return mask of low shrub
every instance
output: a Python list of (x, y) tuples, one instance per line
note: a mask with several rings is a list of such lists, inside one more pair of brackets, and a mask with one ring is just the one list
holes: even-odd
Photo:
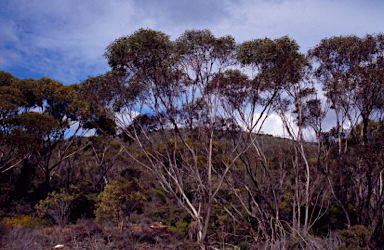
[(342, 242), (341, 247), (340, 245), (339, 250), (362, 250), (366, 248), (368, 243), (370, 232), (368, 229), (361, 225), (355, 225), (347, 229), (339, 231), (338, 234)]
[(26, 228), (33, 228), (45, 224), (45, 221), (41, 219), (37, 218), (34, 218), (28, 215), (20, 215), (18, 216), (5, 218), (5, 225), (9, 228), (13, 228), (17, 226), (20, 226)]
[(146, 198), (142, 192), (142, 188), (139, 183), (137, 179), (134, 178), (130, 181), (122, 177), (120, 177), (113, 181), (105, 187), (103, 192), (100, 193), (98, 197), (100, 202), (97, 204), (95, 213), (96, 219), (99, 223), (113, 222), (113, 223), (117, 224), (126, 218), (128, 223), (131, 214), (135, 211), (139, 211), (143, 208)]
[(61, 192), (55, 192), (49, 193), (47, 198), (39, 202), (35, 207), (38, 211), (41, 218), (45, 217), (46, 218), (51, 218), (55, 224), (61, 227), (61, 228), (68, 224), (69, 220), (70, 210), (70, 205), (72, 201), (73, 201), (75, 197), (64, 190), (59, 191)]
[(180, 220), (175, 223), (175, 226), (170, 226), (168, 229), (168, 231), (174, 234), (177, 238), (185, 236), (188, 232), (191, 227), (190, 223), (184, 221), (180, 221)]
[(238, 244), (239, 249), (242, 250), (248, 250), (250, 247), (248, 243), (244, 241), (240, 241)]
[(43, 246), (39, 243), (42, 237), (38, 231), (37, 229), (27, 228), (26, 228), (19, 225), (17, 226), (16, 226), (7, 233), (5, 237), (4, 244), (7, 248), (5, 249), (14, 250), (23, 250), (27, 249), (34, 250), (44, 250)]

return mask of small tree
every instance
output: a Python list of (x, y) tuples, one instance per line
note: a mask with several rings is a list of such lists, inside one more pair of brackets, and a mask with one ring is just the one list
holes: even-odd
[(98, 197), (100, 201), (95, 212), (97, 222), (103, 223), (113, 221), (111, 222), (117, 223), (122, 220), (125, 219), (129, 220), (130, 216), (133, 212), (142, 208), (146, 199), (144, 195), (141, 191), (141, 187), (136, 178), (134, 178), (130, 181), (122, 177), (120, 177), (113, 181), (105, 187), (104, 191), (100, 193)]
[(57, 225), (61, 228), (68, 224), (69, 220), (70, 210), (70, 205), (75, 198), (74, 196), (63, 190), (59, 192), (55, 192), (49, 193), (47, 198), (39, 202), (35, 207), (38, 211), (41, 217), (48, 216), (52, 218)]

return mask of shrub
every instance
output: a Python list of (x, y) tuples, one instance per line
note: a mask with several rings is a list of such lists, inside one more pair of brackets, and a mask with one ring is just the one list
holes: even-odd
[(348, 229), (342, 230), (338, 232), (339, 236), (343, 243), (339, 248), (339, 250), (360, 250), (365, 249), (368, 243), (370, 232), (368, 229), (361, 225), (356, 225), (354, 226), (353, 226)]
[(188, 232), (191, 227), (190, 223), (184, 221), (180, 221), (180, 220), (175, 223), (175, 226), (170, 226), (168, 229), (168, 231), (174, 234), (177, 234), (174, 236), (185, 236)]
[(97, 206), (95, 213), (97, 221), (101, 223), (112, 222), (116, 223), (120, 221), (124, 218), (129, 218), (132, 213), (137, 210), (141, 210), (143, 206), (146, 199), (144, 195), (141, 192), (142, 189), (137, 179), (134, 178), (130, 181), (122, 177), (119, 177), (106, 186), (103, 192), (100, 193), (98, 197), (100, 202)]
[(239, 249), (242, 250), (248, 250), (250, 247), (248, 243), (244, 241), (240, 241), (238, 244)]
[(5, 243), (7, 247), (7, 249), (12, 250), (23, 250), (27, 249), (40, 250), (44, 249), (39, 243), (40, 239), (41, 241), (41, 236), (37, 230), (35, 229), (28, 228), (24, 228), (20, 226), (16, 226), (11, 230), (8, 233), (5, 238)]
[(44, 221), (40, 219), (31, 217), (32, 216), (26, 215), (22, 215), (18, 216), (9, 218), (5, 218), (5, 225), (9, 228), (13, 228), (17, 226), (25, 227), (26, 228), (30, 228), (38, 226), (44, 223)]
[(87, 219), (77, 224), (72, 227), (71, 228), (71, 238), (76, 241), (81, 242), (85, 240), (83, 239), (90, 238), (95, 238), (95, 237), (100, 235), (101, 237), (103, 234), (103, 230), (101, 226), (92, 219)]
[(61, 227), (61, 228), (68, 224), (69, 217), (70, 213), (70, 203), (74, 200), (74, 196), (71, 195), (62, 189), (59, 193), (54, 191), (48, 194), (48, 196), (45, 200), (41, 200), (35, 207), (38, 211), (41, 217), (46, 216), (50, 216), (54, 221), (54, 223)]

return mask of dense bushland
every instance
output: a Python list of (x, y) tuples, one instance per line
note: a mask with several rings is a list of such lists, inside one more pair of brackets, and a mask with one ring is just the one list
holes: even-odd
[[(90, 78), (80, 84), (65, 86), (50, 79), (18, 79), (5, 72), (0, 72), (0, 206), (2, 244), (11, 249), (44, 249), (60, 243), (71, 249), (80, 249), (86, 246), (95, 249), (134, 249), (138, 247), (188, 249), (199, 248), (280, 249), (379, 249), (384, 243), (383, 145), (384, 35), (343, 36), (324, 39), (305, 55), (299, 52), (299, 46), (290, 37), (257, 39), (239, 44), (230, 36), (217, 38), (208, 30), (188, 30), (173, 42), (162, 32), (141, 29), (128, 36), (117, 39), (107, 47), (105, 56), (112, 70), (102, 75)], [(265, 120), (280, 118), (282, 138), (262, 133)]]

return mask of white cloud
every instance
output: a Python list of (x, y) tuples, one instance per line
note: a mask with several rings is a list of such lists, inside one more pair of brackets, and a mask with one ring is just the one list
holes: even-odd
[[(280, 117), (276, 114), (270, 114), (265, 121), (262, 126), (260, 132), (266, 134), (270, 134), (276, 136), (283, 136), (284, 132), (284, 129), (283, 124)], [(258, 114), (254, 116), (259, 118), (260, 114)], [(257, 130), (259, 130), (261, 126), (257, 126)], [(265, 115), (262, 117), (265, 118)]]
[(85, 137), (92, 136), (96, 134), (96, 129), (86, 129), (80, 128), (79, 130), (79, 122), (75, 122), (71, 124), (70, 129), (66, 132), (65, 137), (68, 138), (72, 136), (76, 133), (76, 136), (82, 137), (85, 136)]
[(215, 36), (232, 35), (238, 42), (267, 36), (273, 38), (288, 35), (297, 41), (303, 52), (319, 43), (322, 38), (344, 34), (356, 34), (360, 36), (384, 30), (384, 16), (380, 11), (384, 6), (383, 1), (339, 1), (327, 0), (323, 1), (309, 0), (254, 1), (244, 0), (205, 1), (187, 0), (174, 1), (170, 0), (159, 1), (149, 0), (101, 0), (97, 1), (85, 0), (81, 1), (16, 0), (0, 2), (0, 66), (3, 70), (31, 77), (26, 74), (44, 75), (67, 84), (83, 80), (90, 76), (104, 73), (108, 68), (106, 60), (102, 58), (105, 47), (117, 38), (130, 34), (141, 27), (159, 30), (176, 38), (187, 29), (197, 29), (210, 28)]
[[(267, 134), (284, 138), (289, 138), (289, 136), (284, 125), (282, 120), (280, 116), (275, 113), (271, 113), (273, 114), (270, 114), (262, 125), (260, 132), (262, 134)], [(316, 139), (315, 134), (313, 130), (311, 128), (307, 128), (303, 130), (303, 135), (304, 139), (311, 141), (317, 140)], [(299, 128), (294, 124), (293, 117), (287, 114), (286, 119), (291, 127), (291, 129), (295, 137), (297, 136)], [(255, 118), (257, 119), (260, 115), (258, 112), (256, 115), (255, 113)], [(260, 124), (256, 127), (255, 132), (259, 129), (261, 124)], [(266, 118), (264, 114), (262, 118)]]
[[(260, 119), (260, 113), (256, 113), (254, 116), (254, 122), (258, 121), (258, 122), (253, 131), (254, 132), (260, 131), (260, 133), (264, 134), (268, 134), (276, 136), (285, 137), (285, 131), (282, 120), (281, 120), (280, 116), (275, 113), (271, 113), (266, 117), (265, 113)], [(297, 132), (297, 128), (298, 127), (294, 126), (294, 131)], [(288, 119), (292, 120), (292, 118), (288, 116)]]
[(233, 4), (230, 16), (224, 21), (224, 25), (219, 28), (220, 32), (230, 33), (240, 41), (266, 37), (274, 38), (288, 35), (296, 40), (301, 47), (303, 52), (319, 43), (322, 38), (342, 35), (355, 34), (362, 36), (368, 33), (381, 32), (384, 27), (384, 17), (378, 9), (383, 8), (384, 3), (376, 0), (376, 5), (360, 1), (341, 1), (292, 0), (288, 1), (242, 1), (241, 4)]
[(136, 116), (140, 115), (140, 113), (139, 112), (125, 109), (124, 109), (119, 112), (116, 112), (114, 118), (114, 120), (116, 124), (119, 128), (125, 128), (131, 124)]

